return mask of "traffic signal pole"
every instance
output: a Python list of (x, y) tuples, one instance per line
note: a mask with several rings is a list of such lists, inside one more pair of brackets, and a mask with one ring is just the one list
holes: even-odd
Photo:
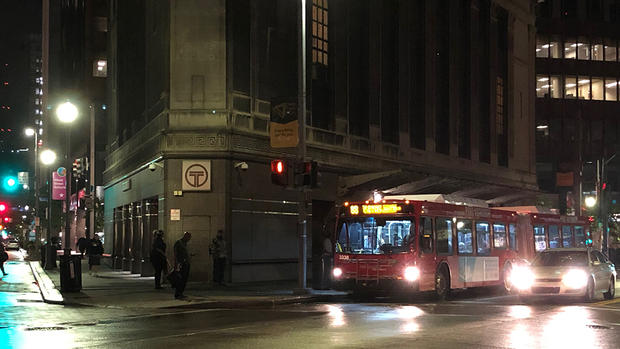
[(89, 211), (89, 231), (88, 238), (94, 238), (95, 230), (95, 187), (95, 109), (94, 105), (90, 105), (90, 149), (89, 170), (90, 198), (91, 205), (92, 206), (88, 207)]
[[(306, 97), (307, 93), (306, 78), (306, 0), (300, 0), (298, 14), (298, 83), (298, 110), (297, 110), (298, 124), (297, 163), (304, 163), (306, 156), (305, 130), (306, 120)], [(298, 199), (298, 260), (298, 284), (299, 292), (307, 292), (307, 286), (306, 282), (307, 276), (307, 190), (303, 185), (299, 186)]]

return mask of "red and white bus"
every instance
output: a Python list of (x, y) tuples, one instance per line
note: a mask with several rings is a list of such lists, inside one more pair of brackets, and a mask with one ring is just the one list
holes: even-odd
[(445, 298), (452, 289), (483, 286), (504, 285), (509, 288), (509, 273), (511, 266), (519, 259), (518, 246), (523, 243), (517, 233), (518, 214), (514, 212), (479, 207), (415, 200), (416, 196), (385, 197), (381, 202), (345, 203), (338, 217), (336, 236), (336, 252), (334, 258), (333, 278), (336, 288), (351, 289), (369, 287), (386, 290), (434, 291), (439, 298)]
[(546, 248), (578, 246), (583, 243), (588, 220), (581, 218), (484, 207), (419, 200), (419, 195), (384, 197), (380, 202), (347, 202), (342, 206), (338, 215), (334, 239), (336, 243), (332, 276), (334, 288), (350, 290), (368, 289), (405, 292), (434, 291), (438, 298), (443, 299), (454, 289), (487, 286), (503, 286), (508, 292), (511, 288), (510, 273), (513, 266), (525, 259), (533, 258), (536, 252)]

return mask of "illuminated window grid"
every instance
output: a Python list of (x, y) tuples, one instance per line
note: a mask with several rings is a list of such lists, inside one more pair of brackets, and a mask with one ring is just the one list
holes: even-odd
[(496, 86), (496, 128), (498, 136), (504, 134), (504, 83), (502, 77), (497, 77)]
[(321, 64), (327, 66), (328, 64), (328, 0), (312, 0), (312, 59), (313, 63)]

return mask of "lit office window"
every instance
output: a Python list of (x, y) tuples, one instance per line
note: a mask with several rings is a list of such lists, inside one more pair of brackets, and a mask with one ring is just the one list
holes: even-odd
[(313, 63), (316, 63), (324, 65), (328, 65), (328, 0), (312, 0), (312, 57)]
[(547, 39), (543, 37), (537, 37), (536, 48), (536, 57), (539, 58), (548, 58), (549, 56), (549, 49), (550, 45)]
[(580, 99), (591, 99), (590, 88), (590, 78), (588, 77), (579, 76), (577, 83), (577, 87), (578, 91), (577, 91), (579, 100)]
[(610, 101), (617, 101), (618, 99), (618, 81), (615, 80), (617, 79), (612, 79), (606, 78), (605, 81), (605, 100)]
[(553, 38), (553, 36), (549, 44), (550, 53), (550, 57), (553, 58), (562, 58), (561, 41), (557, 38)]
[(592, 100), (604, 100), (604, 82), (603, 78), (592, 78), (592, 93), (591, 91)]
[(564, 90), (565, 92), (564, 97), (568, 99), (575, 99), (577, 95), (577, 77), (575, 76), (566, 76), (565, 79), (565, 86)]
[(561, 76), (557, 75), (550, 77), (550, 92), (551, 98), (562, 98), (562, 97)]
[(609, 39), (605, 39), (605, 43), (604, 50), (605, 61), (617, 61), (617, 46), (615, 40)]
[(537, 97), (543, 98), (544, 97), (548, 97), (549, 95), (550, 86), (549, 81), (549, 77), (544, 75), (537, 75), (536, 78), (536, 91)]
[(595, 39), (592, 45), (592, 60), (601, 61), (603, 61), (604, 57), (604, 52), (603, 43), (601, 39)]
[(576, 45), (577, 45), (577, 59), (582, 60), (589, 60), (590, 58), (590, 45), (588, 40), (584, 37), (580, 37)]
[(107, 77), (107, 60), (103, 59), (98, 59), (93, 62), (93, 77)]
[(576, 59), (577, 55), (577, 42), (574, 40), (567, 40), (564, 44), (564, 58), (569, 59)]

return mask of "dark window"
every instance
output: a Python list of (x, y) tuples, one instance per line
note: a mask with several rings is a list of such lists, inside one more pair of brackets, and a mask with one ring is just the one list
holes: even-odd
[(450, 148), (450, 114), (451, 110), (450, 103), (450, 53), (450, 15), (450, 0), (436, 0), (436, 26), (435, 30), (436, 38), (436, 45), (434, 57), (435, 61), (435, 108), (436, 112), (435, 117), (435, 132), (436, 152), (444, 154), (449, 154)]
[(494, 248), (499, 249), (504, 249), (507, 247), (506, 232), (506, 225), (503, 223), (494, 223), (493, 226), (493, 230)]
[(457, 230), (458, 254), (473, 254), (473, 244), (472, 221), (470, 220), (458, 220), (456, 224)]
[(479, 158), (480, 162), (490, 163), (490, 135), (491, 131), (490, 126), (490, 85), (491, 83), (490, 70), (491, 63), (490, 58), (490, 10), (491, 4), (486, 0), (480, 1), (480, 9), (478, 25), (479, 27), (479, 44), (478, 57), (479, 81), (478, 85), (479, 109)]
[(433, 253), (433, 248), (432, 244), (433, 240), (432, 224), (432, 220), (427, 217), (420, 217), (420, 226), (419, 243), (420, 251), (423, 253)]
[(437, 253), (439, 254), (452, 255), (452, 219), (448, 218), (436, 218), (436, 239)]
[(578, 247), (584, 247), (585, 245), (585, 235), (583, 226), (576, 226), (574, 227), (575, 231), (575, 246)]
[(510, 248), (515, 251), (518, 251), (518, 248), (516, 236), (516, 225), (514, 224), (509, 224), (509, 232), (510, 244)]
[(426, 49), (425, 10), (426, 2), (417, 0), (414, 4), (410, 6), (410, 18), (412, 18), (412, 22), (410, 34), (409, 55), (411, 64), (410, 92), (410, 113), (411, 117), (410, 128), (410, 145), (418, 149), (426, 149), (426, 111), (425, 107), (426, 103), (426, 65), (424, 53)]

